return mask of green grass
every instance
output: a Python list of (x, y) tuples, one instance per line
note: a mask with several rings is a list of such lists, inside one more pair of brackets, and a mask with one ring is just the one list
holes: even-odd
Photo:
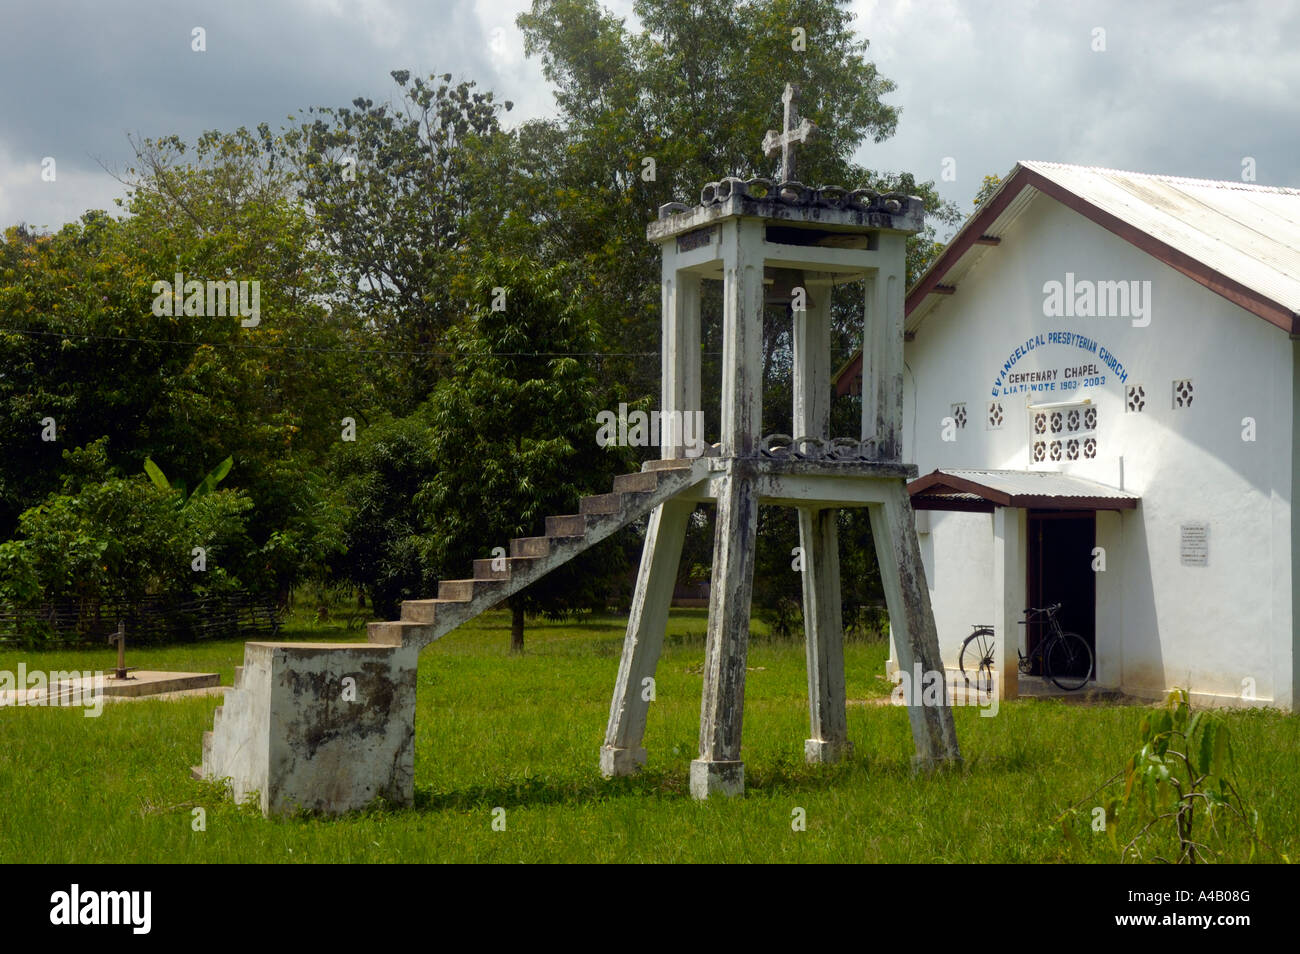
[[(509, 617), (489, 613), (430, 647), (420, 658), (414, 809), (360, 813), (340, 819), (265, 820), (188, 777), (218, 698), (109, 704), (100, 718), (85, 718), (79, 709), (0, 709), (0, 861), (81, 862), (687, 861), (1010, 862), (1113, 861), (1116, 856), (1103, 835), (1072, 849), (1052, 823), (1059, 812), (1115, 772), (1134, 748), (1141, 709), (1013, 701), (991, 719), (968, 707), (954, 710), (965, 763), (960, 771), (915, 778), (910, 771), (911, 739), (905, 711), (889, 706), (849, 705), (849, 727), (858, 752), (851, 764), (810, 768), (801, 760), (808, 719), (802, 645), (757, 639), (750, 651), (745, 710), (746, 797), (695, 803), (686, 793), (687, 768), (696, 750), (704, 651), (704, 610), (677, 610), (671, 620), (646, 739), (650, 765), (637, 779), (601, 780), (597, 764), (624, 626), (615, 616), (567, 624), (530, 623), (524, 656), (509, 656)], [(1259, 710), (1227, 714), (1247, 796), (1261, 812), (1268, 841), (1295, 859), (1300, 853), (1300, 717)], [(242, 643), (218, 643), (128, 651), (129, 666), (219, 672), (227, 684), (242, 656)], [(882, 642), (846, 645), (849, 699), (887, 696)], [(0, 652), (0, 669), (108, 669), (113, 651)], [(297, 626), (286, 638), (362, 638), (341, 628)], [(492, 809), (506, 808), (506, 831), (492, 830)], [(195, 805), (206, 810), (206, 831), (191, 830)], [(807, 831), (790, 828), (794, 808), (806, 810)]]

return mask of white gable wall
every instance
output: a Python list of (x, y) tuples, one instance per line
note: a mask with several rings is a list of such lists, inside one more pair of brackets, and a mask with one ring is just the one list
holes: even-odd
[[(1285, 334), (1059, 203), (1041, 194), (979, 263), (922, 323), (906, 348), (905, 455), (925, 474), (939, 467), (1030, 469), (1027, 404), (1090, 398), (1099, 411), (1098, 458), (1046, 466), (1141, 494), (1139, 510), (1098, 516), (1098, 545), (1106, 549), (1106, 569), (1097, 582), (1098, 682), (1137, 692), (1159, 692), (1175, 684), (1213, 695), (1241, 696), (1244, 680), (1253, 679), (1258, 699), (1289, 705), (1292, 690), (1291, 523), (1292, 347)], [(972, 623), (992, 621), (996, 594), (990, 592), (993, 538), (988, 514), (933, 514), (924, 549), (944, 661), (951, 666)], [(1068, 271), (1079, 281), (1151, 281), (1151, 325), (1135, 328), (1130, 318), (1051, 318), (1043, 316), (1044, 281), (1064, 281)], [(1073, 391), (1055, 390), (1001, 397), (1005, 421), (1000, 430), (986, 430), (987, 406), (1003, 363), (1030, 339), (1055, 331), (1073, 331), (1098, 342), (1098, 355), (1061, 343), (1030, 348), (1011, 368), (1012, 374), (1095, 364), (1106, 381)], [(1180, 525), (1191, 521), (1209, 524), (1209, 566), (1195, 567), (1180, 564)], [(962, 401), (969, 419), (952, 442), (943, 441), (941, 422)], [(1194, 384), (1191, 407), (1174, 410), (1172, 381), (1187, 378)], [(1125, 383), (1144, 386), (1146, 406), (1142, 413), (1125, 413)], [(1122, 362), (1126, 381), (1100, 359), (1102, 347)], [(1243, 417), (1255, 421), (1256, 441), (1243, 441)]]

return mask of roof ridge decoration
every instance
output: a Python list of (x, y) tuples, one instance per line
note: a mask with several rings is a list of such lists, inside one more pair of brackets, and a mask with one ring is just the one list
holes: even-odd
[[(738, 177), (728, 177), (708, 183), (701, 190), (700, 206), (708, 207), (724, 204), (734, 196), (777, 201), (787, 206), (813, 208), (840, 209), (898, 214), (906, 209), (910, 196), (899, 192), (881, 193), (868, 188), (849, 190), (844, 187), (831, 185), (813, 188), (796, 181), (777, 182), (766, 178), (742, 179)], [(677, 213), (689, 211), (691, 207), (682, 202), (670, 202), (659, 207), (658, 218), (663, 219)]]

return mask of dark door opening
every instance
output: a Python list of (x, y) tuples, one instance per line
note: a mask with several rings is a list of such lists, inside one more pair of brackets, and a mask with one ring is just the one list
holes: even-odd
[[(1031, 512), (1027, 516), (1028, 545), (1027, 552), (1028, 574), (1027, 591), (1030, 607), (1044, 607), (1060, 601), (1063, 607), (1057, 617), (1064, 631), (1077, 633), (1086, 641), (1096, 657), (1095, 632), (1095, 573), (1092, 568), (1095, 539), (1095, 511)], [(1048, 631), (1046, 619), (1026, 624), (1027, 651), (1031, 652)]]

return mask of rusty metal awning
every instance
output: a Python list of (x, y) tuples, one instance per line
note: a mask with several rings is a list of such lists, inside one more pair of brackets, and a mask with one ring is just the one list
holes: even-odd
[(1138, 495), (1094, 481), (1052, 471), (985, 470), (969, 469), (939, 469), (907, 484), (913, 509), (979, 512), (991, 512), (997, 507), (1078, 511), (1135, 509), (1141, 499)]

